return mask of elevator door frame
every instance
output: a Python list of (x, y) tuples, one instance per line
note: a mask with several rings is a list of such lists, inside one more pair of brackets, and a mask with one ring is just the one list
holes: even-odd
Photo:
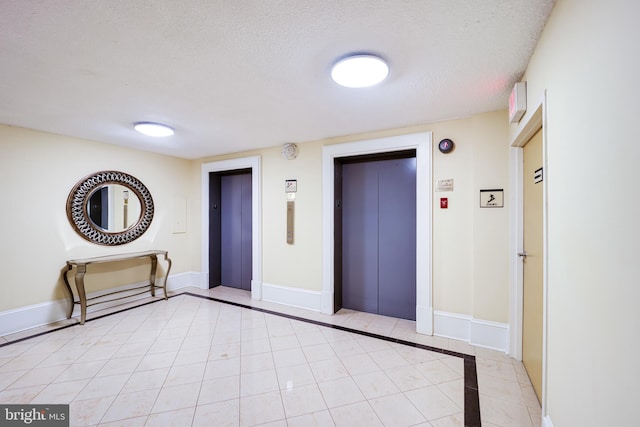
[(201, 265), (202, 273), (200, 279), (200, 288), (205, 289), (209, 288), (209, 192), (209, 174), (243, 169), (251, 169), (252, 191), (252, 266), (251, 293), (252, 299), (258, 300), (262, 298), (261, 288), (262, 282), (262, 236), (260, 215), (261, 211), (261, 174), (260, 170), (261, 162), (260, 155), (214, 162), (204, 163), (201, 170), (201, 236)]
[(321, 311), (326, 314), (334, 314), (334, 200), (335, 160), (342, 157), (409, 150), (416, 150), (416, 329), (418, 333), (433, 335), (433, 310), (431, 273), (432, 223), (432, 191), (431, 176), (432, 154), (432, 132), (421, 133), (324, 146), (322, 164), (322, 182), (323, 186), (322, 201), (322, 302)]

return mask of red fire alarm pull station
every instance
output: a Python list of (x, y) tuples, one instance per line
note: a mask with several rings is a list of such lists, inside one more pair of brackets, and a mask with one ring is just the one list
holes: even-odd
[(448, 207), (448, 198), (440, 198), (440, 208), (445, 209), (449, 208)]

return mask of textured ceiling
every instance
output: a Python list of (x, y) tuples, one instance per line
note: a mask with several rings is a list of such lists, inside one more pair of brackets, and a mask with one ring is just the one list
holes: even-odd
[[(509, 90), (522, 75), (555, 0), (100, 0), (1, 0), (0, 5), (0, 123), (24, 127), (190, 158), (194, 158), (377, 130), (421, 124), (506, 108)], [(338, 87), (329, 77), (330, 66), (344, 54), (364, 51), (379, 54), (388, 60), (391, 70), (388, 80), (367, 90)], [(156, 140), (138, 134), (131, 128), (134, 121), (161, 121), (177, 129), (175, 136)]]

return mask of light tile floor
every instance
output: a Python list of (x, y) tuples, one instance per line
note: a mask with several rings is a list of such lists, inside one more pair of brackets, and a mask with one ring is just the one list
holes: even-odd
[(92, 313), (83, 327), (74, 319), (0, 338), (0, 403), (70, 403), (71, 426), (334, 426), (464, 426), (464, 371), (462, 358), (319, 325), (185, 294), (190, 293), (329, 324), (475, 356), (482, 426), (541, 426), (540, 407), (522, 364), (499, 352), (475, 347), (459, 341), (415, 334), (415, 322), (365, 313), (343, 310), (333, 316), (251, 299), (248, 292), (222, 287), (209, 290), (185, 288), (168, 300), (141, 305), (139, 301), (113, 310), (126, 311)]

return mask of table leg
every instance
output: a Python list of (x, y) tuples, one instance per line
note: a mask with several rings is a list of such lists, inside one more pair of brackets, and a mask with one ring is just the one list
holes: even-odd
[(73, 267), (71, 265), (67, 265), (67, 269), (63, 274), (63, 280), (66, 287), (68, 291), (68, 296), (69, 306), (67, 315), (67, 319), (70, 319), (72, 315), (73, 311), (74, 303), (74, 296), (67, 276), (70, 271), (71, 271)]
[(164, 258), (168, 265), (166, 272), (166, 274), (164, 284), (164, 294), (165, 300), (168, 300), (167, 289), (168, 279), (170, 272), (172, 264), (172, 260), (168, 257), (168, 253), (164, 253)]
[(86, 312), (87, 304), (85, 291), (84, 284), (84, 276), (86, 272), (86, 265), (79, 264), (76, 271), (75, 278), (76, 287), (77, 289), (81, 307), (81, 319), (80, 324), (83, 325), (86, 319)]
[(156, 255), (152, 255), (151, 257), (150, 255), (151, 263), (150, 281), (151, 291), (151, 296), (155, 298), (155, 284), (157, 265), (157, 257)]

